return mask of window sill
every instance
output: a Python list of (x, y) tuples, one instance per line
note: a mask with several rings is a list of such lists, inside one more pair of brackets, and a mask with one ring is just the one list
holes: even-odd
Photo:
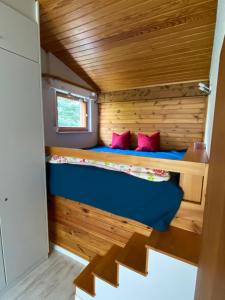
[(88, 134), (93, 132), (91, 131), (89, 131), (89, 130), (85, 128), (75, 129), (71, 129), (57, 128), (56, 131), (57, 134)]
[(56, 131), (57, 134), (89, 134), (94, 132), (91, 131), (74, 131), (60, 132)]

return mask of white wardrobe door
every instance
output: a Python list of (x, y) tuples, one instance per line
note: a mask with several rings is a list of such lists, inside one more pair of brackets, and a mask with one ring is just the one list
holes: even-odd
[(38, 25), (15, 10), (9, 7), (0, 1), (0, 47), (28, 58), (35, 61), (39, 62), (39, 48), (38, 29)]
[(0, 152), (0, 194), (1, 208), (0, 212), (2, 232), (2, 239), (7, 283), (10, 283), (20, 275), (28, 270), (42, 259), (47, 256), (48, 250), (47, 219), (45, 181), (45, 173), (42, 118), (41, 103), (41, 95), (39, 65), (33, 62), (1, 49), (0, 50), (0, 138), (1, 143)]
[(6, 286), (5, 277), (4, 267), (3, 260), (2, 246), (1, 241), (1, 229), (0, 232), (0, 291)]

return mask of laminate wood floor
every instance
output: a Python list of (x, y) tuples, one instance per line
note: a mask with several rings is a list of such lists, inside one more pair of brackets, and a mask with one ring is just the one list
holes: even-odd
[(50, 255), (48, 260), (47, 260), (34, 270), (28, 275), (20, 281), (12, 288), (7, 291), (4, 295), (0, 296), (0, 300), (68, 300), (74, 300), (75, 288), (73, 282), (76, 276), (80, 273), (84, 266), (78, 262), (77, 262), (72, 259), (57, 252), (53, 251)]

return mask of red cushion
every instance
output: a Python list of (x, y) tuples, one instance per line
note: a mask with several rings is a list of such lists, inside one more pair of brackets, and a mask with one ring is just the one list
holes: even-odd
[(138, 146), (136, 149), (136, 151), (145, 151), (154, 152), (159, 151), (160, 147), (160, 132), (156, 132), (151, 135), (146, 135), (142, 133), (138, 133)]
[(131, 136), (130, 131), (128, 131), (122, 134), (113, 133), (112, 138), (112, 144), (111, 148), (115, 149), (119, 149), (126, 150), (130, 148), (130, 138)]

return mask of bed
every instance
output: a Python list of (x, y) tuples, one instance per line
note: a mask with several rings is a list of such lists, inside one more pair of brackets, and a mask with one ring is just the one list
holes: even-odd
[(168, 181), (162, 182), (152, 182), (123, 173), (94, 167), (69, 164), (51, 164), (49, 163), (47, 167), (48, 189), (49, 193), (56, 196), (59, 196), (83, 203), (119, 216), (128, 218), (139, 222), (158, 230), (167, 230), (170, 223), (177, 211), (183, 198), (183, 192), (173, 177)]
[(158, 158), (165, 159), (178, 160), (182, 160), (185, 155), (187, 151), (186, 149), (182, 150), (172, 150), (156, 152), (150, 152), (140, 151), (130, 150), (112, 149), (111, 147), (105, 146), (97, 146), (95, 147), (94, 147), (86, 149), (92, 151), (97, 152), (112, 153), (117, 154), (128, 155), (144, 157)]
[[(159, 153), (154, 153), (154, 157), (143, 153), (126, 152), (114, 151), (107, 147), (98, 147), (93, 149), (83, 150), (53, 147), (49, 147), (45, 149), (47, 154), (101, 161), (107, 163), (124, 164), (162, 169), (179, 175), (166, 182), (151, 182), (122, 173), (92, 167), (67, 164), (54, 164), (48, 165), (49, 210), (50, 238), (53, 242), (83, 257), (90, 259), (96, 254), (104, 254), (113, 244), (124, 245), (134, 231), (147, 235), (149, 235), (152, 229), (165, 230), (171, 221), (174, 226), (200, 233), (202, 224), (202, 216), (204, 208), (204, 198), (207, 175), (207, 157), (205, 151), (191, 149), (187, 151), (179, 151)], [(121, 190), (121, 197), (114, 196), (116, 190)], [(129, 193), (124, 187), (130, 186)]]

